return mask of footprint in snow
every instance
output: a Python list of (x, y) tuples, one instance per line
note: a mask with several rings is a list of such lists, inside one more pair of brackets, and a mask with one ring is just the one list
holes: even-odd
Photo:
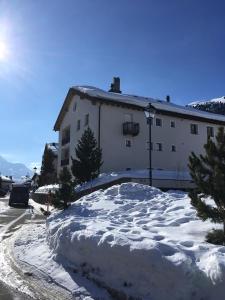
[(177, 251), (172, 247), (166, 244), (160, 243), (157, 246), (157, 247), (161, 253), (162, 255), (166, 256), (170, 256), (174, 255)]
[(181, 244), (181, 245), (186, 247), (189, 248), (193, 247), (194, 243), (191, 241), (184, 241), (179, 243)]
[(153, 236), (153, 239), (157, 241), (160, 241), (164, 239), (164, 236), (160, 235), (155, 235), (157, 236)]

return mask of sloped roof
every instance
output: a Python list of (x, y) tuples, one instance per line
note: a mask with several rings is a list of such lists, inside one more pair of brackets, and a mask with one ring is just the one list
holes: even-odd
[(61, 122), (69, 106), (72, 99), (73, 95), (79, 95), (91, 100), (99, 100), (103, 102), (107, 102), (113, 104), (119, 103), (125, 105), (132, 106), (133, 108), (142, 109), (144, 110), (150, 102), (154, 106), (159, 113), (170, 115), (174, 115), (181, 116), (185, 117), (189, 119), (200, 119), (203, 121), (225, 125), (225, 116), (203, 111), (190, 107), (186, 107), (162, 100), (152, 98), (133, 95), (108, 92), (98, 88), (90, 86), (74, 86), (70, 88), (56, 122), (54, 128), (55, 131), (59, 130)]
[(13, 183), (14, 181), (10, 178), (6, 176), (0, 175), (1, 180), (4, 182)]

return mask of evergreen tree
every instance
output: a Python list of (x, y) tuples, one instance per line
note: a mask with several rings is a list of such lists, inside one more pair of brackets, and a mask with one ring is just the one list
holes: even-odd
[(100, 168), (102, 164), (102, 153), (101, 149), (97, 146), (97, 142), (91, 129), (88, 127), (84, 132), (81, 138), (78, 142), (77, 148), (75, 149), (76, 157), (78, 158), (74, 159), (72, 157), (72, 168), (71, 166), (72, 173), (76, 179), (78, 183), (82, 183), (90, 180), (96, 178), (99, 174)]
[(64, 167), (60, 173), (59, 176), (59, 190), (54, 194), (52, 202), (53, 206), (59, 209), (66, 209), (68, 206), (68, 202), (70, 202), (72, 201), (75, 194), (74, 189), (74, 185), (72, 181), (72, 176), (70, 172), (67, 167)]
[[(215, 223), (223, 223), (223, 231), (214, 230), (214, 232), (207, 234), (208, 241), (216, 243), (225, 243), (225, 137), (224, 128), (220, 126), (216, 138), (216, 142), (214, 142), (209, 138), (207, 142), (204, 146), (205, 151), (205, 155), (196, 156), (193, 152), (189, 158), (189, 167), (191, 176), (197, 188), (190, 192), (191, 203), (197, 211), (197, 215), (204, 221), (208, 219)], [(211, 196), (215, 203), (215, 205), (210, 205), (203, 200), (207, 196)], [(218, 235), (222, 238), (218, 241)]]
[(42, 159), (42, 163), (41, 170), (39, 178), (39, 186), (45, 185), (52, 184), (57, 182), (57, 177), (56, 170), (54, 166), (55, 155), (53, 151), (49, 148), (47, 144), (46, 143), (44, 153)]

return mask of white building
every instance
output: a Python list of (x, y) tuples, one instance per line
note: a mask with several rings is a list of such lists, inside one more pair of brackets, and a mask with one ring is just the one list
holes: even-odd
[(120, 91), (119, 78), (114, 78), (114, 81), (109, 92), (94, 87), (86, 86), (75, 86), (70, 88), (64, 102), (55, 124), (54, 130), (59, 132), (59, 140), (58, 173), (62, 166), (71, 166), (71, 156), (75, 157), (75, 148), (85, 129), (89, 126), (93, 131), (100, 147), (102, 148), (103, 160), (104, 162), (100, 172), (119, 171), (131, 169), (147, 169), (149, 165), (148, 141), (149, 137), (147, 124), (144, 110), (150, 102), (157, 110), (152, 126), (152, 168), (155, 170), (163, 170), (181, 172), (188, 171), (188, 159), (192, 150), (197, 154), (203, 153), (203, 146), (207, 140), (207, 136), (215, 137), (218, 127), (225, 126), (225, 116), (205, 112), (188, 107), (179, 106), (170, 102), (168, 96), (167, 101), (132, 95), (122, 94)]
[(11, 176), (9, 177), (1, 175), (0, 176), (0, 187), (2, 190), (9, 191), (12, 189), (12, 184), (15, 182), (13, 181)]

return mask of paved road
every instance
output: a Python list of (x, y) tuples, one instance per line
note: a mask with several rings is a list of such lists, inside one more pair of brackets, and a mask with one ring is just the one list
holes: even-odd
[[(14, 232), (20, 228), (23, 224), (31, 222), (32, 211), (31, 209), (19, 208), (11, 208), (11, 206), (8, 210), (1, 212), (0, 210), (0, 242), (10, 237)], [(31, 298), (23, 294), (19, 293), (8, 287), (2, 282), (1, 281), (1, 269), (0, 272), (0, 300), (24, 300), (29, 299)], [(35, 215), (33, 219), (32, 218), (32, 222), (41, 221), (39, 220), (44, 218), (40, 215)], [(2, 208), (2, 204), (7, 204), (8, 200), (7, 198), (0, 198), (0, 204)]]

